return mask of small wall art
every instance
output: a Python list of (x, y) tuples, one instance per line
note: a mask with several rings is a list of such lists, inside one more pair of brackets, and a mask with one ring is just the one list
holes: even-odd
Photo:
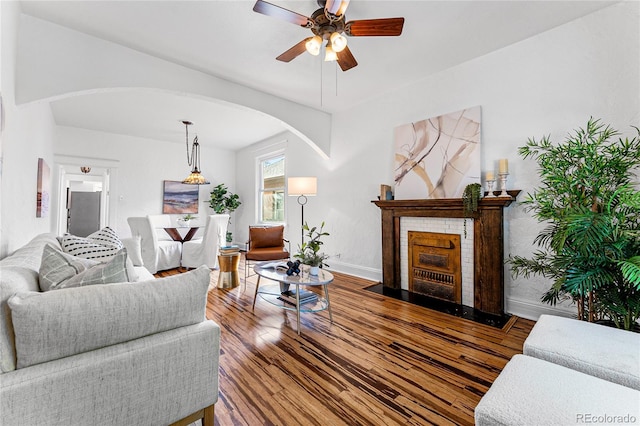
[(184, 184), (182, 182), (165, 180), (164, 182), (163, 203), (163, 214), (175, 214), (198, 213), (199, 193), (199, 186)]
[(459, 111), (396, 127), (394, 131), (395, 157), (394, 179), (395, 183), (394, 199), (416, 199), (461, 198), (466, 185), (480, 182), (481, 159), (480, 154), (481, 118), (481, 107), (477, 106)]
[(50, 177), (50, 171), (49, 167), (43, 158), (38, 158), (37, 179), (37, 192), (36, 213), (36, 217), (46, 217), (49, 215), (51, 186)]

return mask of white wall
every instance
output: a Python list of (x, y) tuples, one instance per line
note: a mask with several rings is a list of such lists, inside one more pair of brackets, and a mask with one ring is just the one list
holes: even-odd
[[(298, 137), (289, 132), (285, 132), (263, 141), (254, 144), (247, 148), (238, 151), (236, 157), (236, 184), (232, 192), (236, 192), (240, 197), (241, 205), (231, 216), (232, 224), (235, 226), (234, 243), (245, 243), (248, 239), (248, 227), (257, 224), (257, 198), (256, 191), (258, 179), (257, 172), (257, 162), (259, 158), (284, 150), (292, 143), (303, 143)], [(285, 238), (288, 238), (289, 232), (289, 225), (287, 224), (285, 231)], [(288, 156), (285, 160), (285, 168), (289, 168)], [(289, 213), (287, 209), (285, 216)]]
[[(520, 160), (516, 150), (530, 138), (550, 134), (553, 140), (559, 140), (576, 127), (585, 125), (590, 116), (597, 117), (630, 135), (630, 125), (640, 125), (640, 2), (622, 2), (547, 32), (411, 84), (332, 117), (330, 159), (324, 159), (293, 133), (286, 134), (287, 172), (289, 176), (318, 176), (318, 196), (309, 199), (304, 217), (312, 226), (327, 221), (326, 253), (336, 256), (328, 262), (336, 269), (379, 280), (381, 273), (380, 211), (371, 202), (378, 194), (380, 183), (392, 183), (393, 128), (398, 125), (476, 105), (482, 106), (483, 170), (489, 169), (498, 158), (510, 158), (509, 187), (529, 191), (538, 184), (534, 162)], [(28, 236), (17, 227), (36, 233), (50, 228), (50, 220), (35, 219), (35, 163), (40, 156), (52, 164), (52, 121), (46, 107), (34, 103), (16, 109), (13, 95), (17, 15), (13, 2), (2, 2), (2, 91), (7, 109), (7, 123), (3, 136), (2, 217), (1, 255), (20, 245)], [(122, 233), (126, 232), (126, 216), (160, 212), (161, 180), (183, 178), (184, 172), (180, 161), (164, 161), (184, 157), (181, 146), (70, 129), (60, 129), (56, 135), (56, 153), (119, 160), (118, 195), (123, 195), (115, 227)], [(255, 156), (280, 140), (269, 140), (238, 153), (208, 153), (203, 146), (203, 172), (214, 184), (223, 182), (240, 195), (243, 202), (235, 217), (239, 240), (246, 238), (246, 226), (254, 221)], [(50, 56), (37, 56), (43, 45), (33, 42), (31, 55), (21, 64), (31, 77), (35, 70), (48, 71), (50, 66), (66, 66), (73, 59), (75, 43), (99, 55), (81, 65), (88, 67), (106, 61), (95, 44), (120, 57), (125, 57), (134, 77), (149, 74), (140, 68), (144, 62), (163, 69), (161, 88), (197, 93), (199, 88), (219, 87), (206, 77), (198, 74), (188, 88), (168, 79), (190, 74), (171, 66), (81, 36), (65, 49), (57, 45), (69, 60), (55, 64)], [(542, 278), (512, 280), (506, 272), (507, 311), (532, 318), (549, 307), (538, 302), (550, 283)], [(517, 205), (506, 209), (506, 254), (530, 255), (534, 238), (541, 226)], [(86, 88), (151, 84), (142, 78), (117, 82), (111, 77), (128, 74), (102, 68), (95, 81), (79, 80)], [(287, 208), (288, 232), (294, 250), (299, 241), (300, 207), (290, 198)], [(68, 38), (65, 30), (46, 28), (59, 40)], [(131, 184), (142, 172), (149, 181), (138, 185)], [(321, 113), (319, 123), (330, 126)], [(69, 86), (68, 90), (83, 90), (80, 86)], [(60, 85), (49, 88), (58, 92)]]
[[(628, 2), (615, 5), (575, 21), (435, 75), (393, 93), (386, 93), (355, 108), (333, 115), (331, 160), (323, 160), (302, 145), (289, 143), (287, 151), (288, 174), (318, 175), (318, 196), (310, 200), (304, 216), (314, 225), (325, 219), (331, 236), (326, 239), (325, 252), (341, 257), (328, 260), (334, 269), (376, 279), (381, 279), (381, 237), (380, 210), (370, 202), (377, 197), (380, 183), (393, 184), (393, 128), (399, 125), (477, 105), (482, 106), (482, 170), (493, 168), (498, 158), (509, 158), (510, 164), (509, 187), (524, 190), (519, 199), (538, 184), (535, 162), (520, 159), (516, 150), (530, 138), (551, 134), (552, 140), (561, 141), (569, 131), (585, 125), (590, 116), (598, 117), (627, 134), (633, 134), (630, 125), (640, 125), (640, 2)], [(533, 319), (552, 308), (539, 302), (542, 293), (548, 289), (550, 282), (539, 277), (513, 280), (505, 266), (507, 311)], [(534, 248), (532, 243), (541, 226), (517, 204), (506, 209), (505, 254), (529, 255)], [(289, 203), (287, 216), (293, 220), (293, 213), (299, 206)], [(247, 162), (247, 152), (238, 155), (238, 167)]]
[[(184, 141), (180, 140), (173, 143), (66, 127), (57, 127), (54, 154), (78, 157), (86, 157), (89, 163), (92, 159), (111, 160), (118, 170), (111, 183), (111, 201), (116, 204), (114, 217), (110, 218), (109, 226), (112, 226), (121, 237), (131, 236), (127, 221), (128, 217), (162, 213), (163, 180), (181, 181), (189, 174), (190, 168), (187, 164)], [(198, 218), (204, 220), (204, 216), (213, 213), (208, 206), (209, 194), (214, 185), (225, 183), (229, 186), (235, 186), (235, 152), (201, 145), (201, 165), (202, 173), (212, 184), (200, 186), (200, 198)]]
[[(260, 142), (237, 152), (236, 160), (236, 173), (237, 191), (241, 198), (243, 205), (236, 211), (235, 218), (237, 237), (233, 237), (235, 242), (246, 242), (248, 238), (248, 226), (258, 224), (258, 212), (256, 191), (258, 184), (257, 168), (259, 159), (284, 150), (285, 154), (285, 170), (287, 177), (301, 176), (325, 176), (327, 172), (327, 165), (331, 162), (322, 157), (302, 139), (290, 132), (286, 132)], [(296, 252), (301, 242), (301, 208), (297, 201), (297, 197), (287, 197), (285, 199), (285, 238), (289, 240), (292, 253)], [(321, 177), (318, 182), (318, 196), (309, 196), (304, 211), (304, 221), (311, 226), (319, 226), (324, 219), (324, 209), (321, 205), (323, 197), (333, 192), (334, 184)], [(325, 230), (332, 233), (336, 225), (328, 222)]]
[(17, 107), (15, 102), (16, 56), (19, 19), (19, 6), (17, 2), (0, 2), (1, 12), (1, 89), (5, 120), (0, 153), (0, 180), (2, 200), (0, 218), (0, 259), (27, 242), (38, 233), (51, 231), (52, 217), (36, 218), (36, 191), (38, 158), (43, 158), (51, 169), (53, 164), (52, 134), (54, 125), (48, 104), (36, 103)]
[(162, 89), (188, 96), (195, 96), (227, 102), (260, 111), (276, 117), (320, 150), (329, 153), (330, 141), (331, 115), (325, 112), (293, 102), (244, 86), (145, 54), (138, 51), (27, 15), (22, 15), (20, 21), (20, 46), (17, 65), (18, 73), (17, 86), (18, 104), (73, 94), (86, 91), (129, 88), (143, 88)]

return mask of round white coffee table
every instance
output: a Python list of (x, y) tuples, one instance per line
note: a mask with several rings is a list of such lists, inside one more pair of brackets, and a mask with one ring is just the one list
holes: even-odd
[[(308, 274), (308, 270), (305, 266), (299, 275), (286, 275), (286, 269), (278, 268), (264, 268), (260, 265), (268, 264), (274, 262), (264, 262), (254, 266), (254, 271), (258, 275), (252, 308), (254, 309), (257, 296), (260, 295), (262, 299), (270, 303), (283, 309), (296, 311), (297, 319), (297, 334), (301, 335), (300, 320), (300, 316), (301, 312), (316, 312), (328, 310), (330, 322), (332, 322), (332, 315), (328, 289), (328, 285), (333, 281), (334, 277), (330, 272), (320, 269), (318, 276)], [(322, 286), (324, 290), (324, 298), (318, 297), (314, 300), (300, 302), (300, 295), (304, 295), (304, 289), (300, 288), (307, 286)], [(260, 287), (261, 278), (265, 278), (280, 283), (276, 285), (267, 285)]]

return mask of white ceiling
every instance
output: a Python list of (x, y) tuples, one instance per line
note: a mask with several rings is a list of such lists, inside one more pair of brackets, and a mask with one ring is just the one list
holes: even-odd
[[(274, 58), (312, 33), (307, 29), (252, 11), (254, 0), (156, 1), (76, 1), (22, 1), (22, 9), (24, 13), (120, 44), (145, 53), (327, 112), (336, 112), (411, 83), (430, 75), (538, 34), (614, 3), (610, 1), (451, 1), (352, 0), (346, 14), (347, 20), (404, 16), (406, 21), (401, 37), (353, 37), (348, 39), (349, 47), (360, 65), (344, 73), (333, 63), (323, 63), (321, 58), (304, 53), (288, 64)], [(78, 96), (52, 102), (57, 124), (160, 140), (184, 119), (195, 122), (190, 132), (197, 133), (202, 145), (212, 144), (234, 150), (284, 131), (282, 123), (264, 115), (238, 107), (152, 91), (122, 91)], [(308, 16), (319, 6), (312, 0), (270, 0), (274, 4)], [(241, 125), (253, 121), (251, 126)]]

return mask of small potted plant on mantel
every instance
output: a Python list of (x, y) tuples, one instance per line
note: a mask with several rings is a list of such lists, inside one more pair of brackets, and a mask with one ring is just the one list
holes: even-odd
[(319, 251), (323, 243), (320, 237), (329, 236), (330, 234), (323, 231), (325, 224), (323, 220), (319, 229), (315, 227), (310, 228), (306, 222), (303, 226), (303, 230), (306, 231), (306, 235), (310, 240), (306, 242), (303, 242), (298, 251), (294, 256), (295, 258), (299, 259), (301, 263), (310, 266), (309, 273), (311, 275), (319, 275), (319, 268), (329, 265), (324, 262), (329, 256)]
[(464, 224), (464, 234), (465, 240), (467, 237), (467, 218), (473, 218), (474, 214), (478, 211), (478, 207), (480, 200), (482, 196), (482, 189), (481, 184), (477, 183), (473, 183), (466, 186), (463, 193), (462, 198), (463, 202)]

